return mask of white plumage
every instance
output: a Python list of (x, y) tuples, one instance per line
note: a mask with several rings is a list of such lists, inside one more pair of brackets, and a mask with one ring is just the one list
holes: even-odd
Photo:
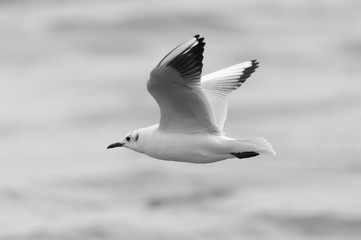
[(148, 91), (158, 103), (161, 114), (160, 123), (149, 127), (130, 132), (122, 141), (112, 144), (108, 148), (123, 146), (159, 159), (198, 163), (208, 163), (236, 157), (241, 158), (253, 157), (261, 154), (276, 154), (271, 146), (264, 138), (259, 138), (244, 140), (235, 140), (224, 135), (223, 128), (227, 115), (228, 95), (244, 83), (247, 78), (253, 73), (258, 66), (258, 62), (254, 60), (241, 63), (212, 73), (201, 77), (204, 46), (204, 39), (196, 35), (191, 39), (181, 44), (165, 56), (152, 71), (147, 86)]
[(201, 77), (201, 85), (203, 90), (206, 94), (209, 102), (211, 103), (215, 116), (216, 125), (222, 130), (227, 116), (228, 102), (228, 95), (233, 91), (237, 89), (255, 70), (258, 66), (258, 62), (254, 60), (234, 65), (206, 75)]

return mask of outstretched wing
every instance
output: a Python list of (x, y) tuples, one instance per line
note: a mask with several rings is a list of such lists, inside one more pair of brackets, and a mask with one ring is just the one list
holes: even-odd
[(223, 129), (227, 114), (228, 102), (228, 95), (233, 91), (242, 85), (246, 80), (255, 70), (258, 66), (259, 63), (255, 60), (251, 60), (253, 61), (248, 61), (226, 68), (220, 70), (206, 75), (201, 78), (201, 85), (212, 106), (213, 110), (215, 114), (215, 118), (216, 124), (219, 129)]
[(181, 44), (164, 57), (156, 67), (152, 71), (147, 86), (149, 92), (158, 103), (161, 113), (161, 117), (159, 127), (160, 130), (168, 132), (208, 132), (218, 134), (221, 132), (216, 125), (213, 110), (200, 84), (200, 79), (203, 63), (202, 65), (204, 46), (204, 39), (196, 35), (191, 39)]

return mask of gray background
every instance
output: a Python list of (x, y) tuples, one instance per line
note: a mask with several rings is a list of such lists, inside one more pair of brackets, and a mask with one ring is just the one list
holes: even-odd
[[(360, 82), (361, 32), (361, 3), (355, 0), (333, 1), (310, 0), (306, 1), (229, 1), (160, 1), (70, 0), (66, 1), (24, 0), (2, 0), (0, 7), (0, 240), (69, 239), (73, 240), (154, 239), (268, 239), (361, 239), (361, 169), (360, 156), (361, 86)], [(259, 59), (260, 67), (238, 91), (232, 94), (225, 130), (231, 138), (266, 137), (277, 151), (277, 157), (263, 156), (246, 160), (235, 159), (208, 165), (198, 165), (159, 161), (126, 149), (105, 150), (109, 144), (119, 140), (129, 131), (157, 123), (159, 118), (158, 107), (146, 90), (146, 82), (151, 70), (169, 50), (198, 33), (206, 38), (204, 74), (250, 59)]]

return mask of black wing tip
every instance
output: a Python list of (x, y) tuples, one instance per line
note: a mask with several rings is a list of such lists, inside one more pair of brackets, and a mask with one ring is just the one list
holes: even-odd
[(245, 69), (240, 76), (239, 81), (240, 83), (244, 83), (246, 80), (246, 79), (250, 77), (252, 73), (254, 73), (257, 68), (259, 67), (259, 63), (257, 59), (256, 61), (254, 58), (254, 60), (250, 60), (251, 64), (252, 65), (246, 68)]
[(196, 39), (198, 43), (199, 44), (203, 44), (203, 47), (205, 45), (204, 38), (205, 37), (201, 37), (199, 36), (201, 35), (197, 34), (193, 36), (195, 39), (196, 37)]
[(252, 64), (251, 66), (246, 68), (244, 72), (244, 73), (248, 71), (249, 73), (253, 73), (255, 70), (256, 69), (259, 67), (259, 62), (256, 60), (251, 60), (251, 64)]
[(247, 68), (246, 69), (246, 70), (251, 69), (253, 69), (253, 73), (254, 71), (254, 70), (258, 68), (259, 66), (259, 61), (255, 59), (251, 60), (250, 59), (251, 65), (251, 66)]
[(202, 36), (201, 38), (199, 34), (195, 35), (194, 37), (198, 43), (196, 46), (192, 47), (194, 49), (198, 49), (196, 50), (201, 49), (202, 49), (202, 53), (203, 53), (205, 42), (204, 43), (204, 39)]
[(203, 62), (203, 55), (205, 43), (204, 42), (204, 38), (201, 38), (199, 34), (198, 34), (194, 36), (196, 44), (191, 45), (181, 53), (169, 62), (168, 65), (172, 67), (178, 71), (182, 77), (191, 79), (194, 78), (198, 78), (201, 74), (203, 65), (202, 60)]

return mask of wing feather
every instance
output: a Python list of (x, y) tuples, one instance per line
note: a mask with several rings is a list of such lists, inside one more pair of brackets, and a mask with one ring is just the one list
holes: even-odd
[(227, 115), (228, 101), (228, 97), (231, 92), (235, 90), (243, 84), (246, 80), (255, 70), (258, 66), (259, 63), (255, 60), (252, 60), (231, 66), (209, 74), (202, 77), (201, 81), (201, 85), (212, 106), (215, 116), (216, 124), (219, 129), (223, 129), (224, 125)]
[(200, 84), (200, 78), (202, 71), (202, 65), (204, 46), (204, 39), (196, 35), (191, 39), (181, 44), (165, 56), (155, 68), (151, 72), (149, 81), (147, 83), (147, 89), (157, 102), (161, 112), (161, 117), (159, 127), (160, 130), (170, 132), (207, 132), (221, 134), (215, 123), (215, 118), (212, 107)]

